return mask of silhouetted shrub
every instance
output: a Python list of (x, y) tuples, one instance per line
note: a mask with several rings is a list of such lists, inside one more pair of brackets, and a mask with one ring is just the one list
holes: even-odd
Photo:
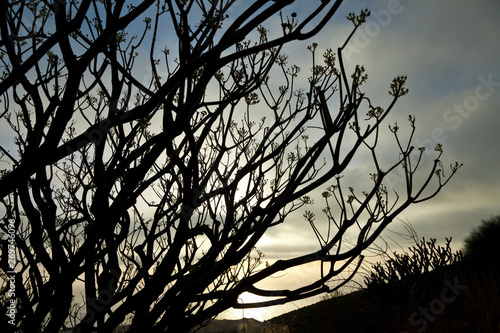
[(470, 261), (479, 265), (498, 266), (498, 259), (500, 256), (500, 215), (498, 216), (494, 216), (488, 219), (481, 221), (481, 225), (472, 229), (471, 233), (469, 235), (465, 240), (465, 247), (464, 252)]
[(372, 266), (372, 272), (365, 279), (365, 283), (368, 289), (374, 289), (384, 286), (389, 286), (392, 288), (411, 287), (416, 280), (421, 281), (421, 276), (442, 267), (448, 266), (461, 260), (463, 255), (460, 251), (453, 253), (450, 246), (451, 238), (446, 238), (446, 246), (442, 246), (436, 245), (436, 239), (432, 238), (426, 242), (424, 237), (422, 240), (402, 254), (394, 252), (392, 257), (388, 259), (385, 263), (377, 263)]

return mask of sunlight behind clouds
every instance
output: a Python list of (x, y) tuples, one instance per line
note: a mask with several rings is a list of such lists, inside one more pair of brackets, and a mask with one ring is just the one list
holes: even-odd
[[(417, 128), (413, 143), (416, 147), (426, 146), (426, 163), (432, 163), (432, 151), (435, 144), (442, 143), (444, 148), (443, 163), (445, 168), (456, 161), (464, 162), (464, 167), (453, 181), (433, 200), (412, 207), (399, 217), (412, 224), (419, 236), (438, 238), (438, 243), (444, 241), (444, 237), (453, 237), (452, 247), (459, 250), (463, 239), (474, 225), (493, 214), (498, 214), (498, 202), (500, 198), (500, 177), (495, 166), (500, 162), (498, 125), (500, 121), (500, 86), (500, 65), (500, 41), (498, 17), (500, 13), (500, 3), (486, 0), (472, 3), (468, 1), (453, 2), (446, 0), (427, 2), (400, 1), (401, 11), (392, 17), (385, 26), (380, 25), (379, 33), (370, 38), (345, 65), (353, 67), (357, 63), (365, 65), (369, 77), (365, 87), (369, 96), (382, 106), (389, 98), (387, 92), (391, 79), (398, 74), (407, 74), (410, 93), (398, 102), (391, 119), (397, 119), (403, 128), (407, 115), (415, 115)], [(260, 247), (270, 259), (312, 248), (316, 241), (309, 227), (303, 219), (300, 212), (287, 220), (281, 231), (273, 230), (260, 242)], [(318, 50), (338, 47), (350, 30), (350, 24), (340, 14), (314, 41), (319, 44)], [(481, 93), (489, 92), (488, 98), (480, 101), (476, 110), (453, 122), (447, 121), (446, 112), (457, 104), (463, 104), (469, 96), (474, 96), (481, 77), (487, 81), (491, 74), (491, 90), (482, 87)], [(304, 47), (313, 41), (287, 46), (285, 52), (304, 70), (310, 69), (310, 55)], [(367, 7), (380, 16), (382, 10), (387, 10), (391, 1), (345, 2), (343, 12), (358, 11)], [(323, 205), (319, 193), (312, 193), (316, 209), (320, 212)], [(395, 152), (388, 147), (383, 156), (389, 157)], [(364, 181), (355, 177), (361, 187)], [(364, 167), (361, 160), (360, 172)], [(322, 219), (319, 212), (316, 219)]]

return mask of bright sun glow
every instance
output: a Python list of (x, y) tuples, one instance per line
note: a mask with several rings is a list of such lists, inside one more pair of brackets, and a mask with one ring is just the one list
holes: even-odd
[[(222, 319), (232, 319), (249, 318), (253, 318), (260, 321), (264, 321), (270, 319), (276, 315), (275, 309), (271, 308), (264, 308), (242, 309), (234, 309), (232, 308), (222, 313), (219, 317)], [(264, 300), (260, 297), (247, 292), (243, 293), (238, 299), (238, 303), (247, 304), (256, 302)]]

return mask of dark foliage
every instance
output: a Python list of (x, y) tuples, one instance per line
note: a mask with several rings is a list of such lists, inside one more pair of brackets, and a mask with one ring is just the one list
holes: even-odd
[(365, 280), (366, 287), (370, 289), (376, 289), (382, 287), (402, 288), (406, 289), (414, 284), (416, 280), (421, 279), (421, 277), (436, 269), (456, 263), (462, 259), (462, 252), (453, 252), (450, 246), (452, 238), (446, 238), (446, 242), (445, 246), (440, 246), (436, 244), (436, 239), (432, 238), (427, 242), (424, 237), (420, 242), (408, 249), (408, 251), (401, 254), (394, 252), (392, 257), (388, 259), (385, 263), (377, 263), (371, 267), (373, 270)]
[(500, 248), (499, 244), (500, 234), (500, 215), (498, 215), (482, 221), (481, 225), (472, 229), (471, 233), (469, 235), (465, 240), (464, 252), (471, 262), (475, 263), (479, 266), (485, 265), (491, 267), (498, 266), (498, 259), (500, 256)]

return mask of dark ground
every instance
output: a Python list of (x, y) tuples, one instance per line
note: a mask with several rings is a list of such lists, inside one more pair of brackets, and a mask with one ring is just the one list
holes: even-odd
[(463, 263), (459, 263), (420, 276), (410, 281), (401, 282), (400, 285), (389, 285), (375, 289), (358, 291), (324, 301), (293, 311), (270, 320), (272, 323), (289, 325), (290, 333), (324, 332), (427, 332), (487, 332), (500, 333), (500, 270), (497, 263), (496, 268), (478, 269)]

